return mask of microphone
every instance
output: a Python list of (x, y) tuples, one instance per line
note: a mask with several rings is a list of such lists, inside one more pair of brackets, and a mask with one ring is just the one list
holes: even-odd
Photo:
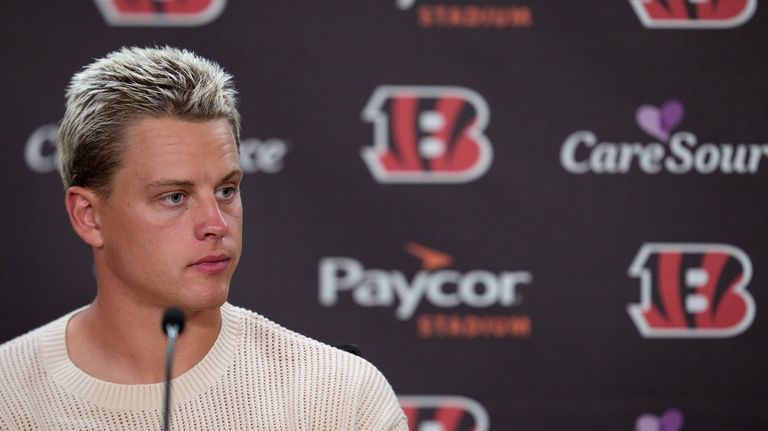
[(182, 310), (176, 307), (172, 307), (165, 310), (162, 320), (162, 328), (167, 337), (166, 360), (166, 372), (164, 405), (163, 414), (163, 431), (169, 431), (170, 427), (170, 415), (169, 417), (171, 387), (172, 365), (173, 355), (176, 341), (184, 329), (185, 321), (185, 316)]

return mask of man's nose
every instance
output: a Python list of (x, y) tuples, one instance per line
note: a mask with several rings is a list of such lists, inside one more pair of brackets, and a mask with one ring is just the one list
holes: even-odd
[(219, 238), (223, 237), (228, 233), (229, 227), (227, 222), (222, 212), (218, 201), (215, 196), (209, 196), (198, 201), (199, 203), (195, 233), (198, 240), (203, 240), (210, 238)]

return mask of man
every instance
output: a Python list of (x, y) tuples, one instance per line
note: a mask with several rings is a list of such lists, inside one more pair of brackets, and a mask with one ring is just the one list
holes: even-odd
[(243, 174), (238, 165), (239, 119), (231, 77), (215, 64), (192, 53), (170, 48), (124, 48), (92, 63), (73, 77), (67, 92), (66, 111), (59, 130), (60, 170), (65, 187), (65, 205), (74, 231), (93, 250), (98, 290), (94, 302), (0, 347), (0, 430), (76, 429), (159, 429), (162, 417), (165, 337), (158, 325), (163, 311), (171, 305), (184, 309), (188, 321), (175, 353), (171, 424), (175, 430), (407, 430), (405, 418), (388, 383), (373, 366), (359, 358), (287, 330), (254, 313), (226, 303), (230, 281), (241, 253), (242, 206), (238, 188)]

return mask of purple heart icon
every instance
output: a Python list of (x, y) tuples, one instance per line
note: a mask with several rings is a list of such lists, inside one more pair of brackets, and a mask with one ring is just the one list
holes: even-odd
[(640, 128), (650, 135), (665, 142), (668, 140), (672, 130), (682, 121), (684, 114), (684, 108), (682, 103), (677, 100), (668, 100), (662, 104), (660, 108), (655, 106), (646, 104), (639, 107), (636, 112), (636, 122)]
[(661, 415), (659, 431), (678, 431), (681, 429), (684, 422), (684, 418), (682, 412), (677, 409), (669, 409)]
[(660, 417), (650, 413), (643, 414), (635, 421), (635, 431), (680, 431), (684, 421), (684, 417), (681, 411), (675, 408), (664, 411)]
[(635, 431), (660, 431), (660, 423), (659, 419), (656, 415), (650, 414), (643, 414), (636, 420), (635, 425)]

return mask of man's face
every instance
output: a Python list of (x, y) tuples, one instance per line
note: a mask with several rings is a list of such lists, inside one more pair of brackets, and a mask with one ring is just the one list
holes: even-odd
[(168, 117), (142, 119), (129, 123), (123, 134), (125, 150), (121, 157), (121, 163), (113, 179), (110, 198), (98, 202), (96, 212), (104, 246), (96, 248), (97, 270), (101, 286), (141, 304), (163, 307), (173, 305), (192, 310), (203, 310), (218, 307), (226, 300), (230, 281), (241, 254), (242, 212), (239, 184), (242, 174), (239, 168), (237, 149), (229, 123), (225, 120), (191, 122)]

